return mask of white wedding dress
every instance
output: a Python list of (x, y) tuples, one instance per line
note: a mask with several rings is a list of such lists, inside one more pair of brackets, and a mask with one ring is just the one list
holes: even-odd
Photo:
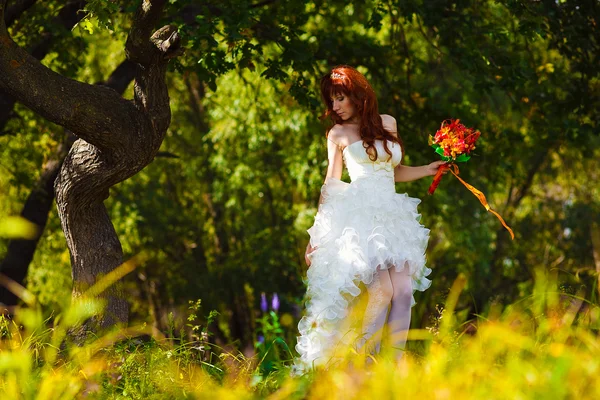
[[(351, 345), (356, 336), (348, 335), (344, 321), (352, 301), (360, 294), (359, 283), (370, 285), (378, 269), (394, 268), (409, 274), (412, 284), (412, 292), (426, 290), (432, 282), (425, 277), (432, 271), (425, 264), (425, 252), (430, 231), (418, 223), (420, 216), (416, 209), (421, 200), (395, 193), (394, 169), (400, 162), (402, 157), (400, 145), (388, 141), (392, 156), (385, 152), (382, 140), (374, 142), (379, 157), (375, 162), (370, 160), (362, 141), (355, 142), (343, 149), (344, 162), (351, 178), (351, 184), (330, 177), (322, 187), (323, 201), (318, 210), (313, 226), (308, 230), (311, 246), (316, 249), (310, 255), (311, 265), (307, 273), (306, 311), (298, 326), (300, 334), (296, 348), (300, 356), (295, 363), (295, 372), (302, 372), (312, 367), (328, 363), (335, 348), (341, 345)], [(416, 303), (411, 295), (411, 306)]]

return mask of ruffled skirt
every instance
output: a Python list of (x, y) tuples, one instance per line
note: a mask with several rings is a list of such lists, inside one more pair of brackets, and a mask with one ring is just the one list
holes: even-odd
[[(334, 178), (329, 178), (322, 189), (323, 202), (320, 206), (313, 226), (308, 230), (311, 245), (315, 249), (310, 256), (311, 264), (307, 274), (306, 312), (299, 324), (299, 335), (296, 349), (300, 355), (294, 368), (301, 371), (310, 367), (327, 363), (335, 347), (341, 344), (348, 344), (348, 336), (341, 323), (348, 314), (350, 304), (361, 292), (359, 284), (369, 285), (378, 269), (393, 268), (399, 272), (407, 268), (412, 280), (413, 291), (425, 291), (432, 282), (425, 277), (432, 271), (425, 264), (425, 252), (430, 231), (419, 223), (420, 216), (416, 209), (421, 200), (396, 193), (393, 180), (368, 178), (356, 180), (349, 184)], [(411, 305), (415, 305), (414, 296)]]

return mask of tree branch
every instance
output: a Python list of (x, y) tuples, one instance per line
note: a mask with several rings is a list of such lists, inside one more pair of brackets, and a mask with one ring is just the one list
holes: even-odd
[(424, 30), (421, 21), (421, 17), (417, 15), (416, 19), (418, 24), (419, 30), (422, 35), (422, 36), (427, 42), (430, 46), (440, 53), (440, 55), (447, 56), (437, 45), (433, 43), (427, 34)]
[[(76, 1), (67, 4), (60, 10), (58, 16), (50, 24), (64, 27), (69, 32), (77, 22), (83, 17), (83, 13), (77, 12), (85, 5), (85, 1)], [(16, 102), (15, 98), (0, 91), (0, 137), (4, 134), (3, 132), (8, 121), (16, 115), (13, 110)], [(45, 31), (40, 34), (40, 39), (35, 45), (31, 53), (37, 60), (42, 60), (50, 50), (52, 46), (60, 36), (51, 31)], [(20, 13), (13, 9), (18, 7), (14, 5), (7, 10), (7, 14), (11, 11), (16, 19), (20, 17)], [(25, 3), (24, 0), (19, 3)]]
[(129, 60), (144, 65), (149, 65), (154, 57), (156, 52), (149, 40), (152, 31), (158, 22), (162, 13), (166, 0), (143, 0), (134, 17), (134, 22), (130, 30), (126, 43), (126, 53)]
[(4, 9), (6, 0), (0, 0), (0, 90), (17, 99), (35, 112), (48, 120), (63, 126), (88, 142), (104, 149), (114, 147), (127, 148), (126, 133), (135, 130), (135, 123), (131, 115), (136, 111), (131, 102), (123, 99), (113, 90), (102, 86), (87, 84), (63, 77), (43, 65), (36, 59), (18, 46), (8, 35), (4, 21)]
[(105, 82), (100, 84), (111, 88), (116, 91), (119, 95), (123, 95), (123, 94), (129, 85), (133, 80), (135, 76), (136, 68), (135, 64), (128, 60), (124, 60), (113, 72)]
[(525, 180), (518, 190), (513, 201), (509, 204), (513, 210), (517, 208), (530, 189), (533, 182), (533, 179), (547, 159), (548, 155), (560, 144), (560, 141), (555, 140), (542, 147), (542, 150), (536, 152), (530, 163), (530, 167)]

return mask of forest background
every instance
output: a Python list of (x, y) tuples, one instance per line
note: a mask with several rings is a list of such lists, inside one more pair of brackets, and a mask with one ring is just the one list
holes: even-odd
[[(286, 341), (293, 346), (304, 293), (304, 253), (326, 168), (325, 125), (318, 120), (323, 110), (318, 97), (318, 79), (335, 64), (353, 65), (366, 75), (378, 94), (380, 112), (394, 115), (406, 150), (405, 165), (421, 165), (437, 158), (426, 141), (445, 118), (456, 118), (482, 132), (474, 158), (460, 170), (464, 179), (487, 194), (491, 206), (502, 214), (515, 233), (515, 241), (453, 176), (446, 176), (434, 196), (426, 197), (429, 180), (397, 184), (397, 191), (421, 199), (422, 223), (432, 231), (427, 254), (433, 286), (418, 297), (411, 326), (424, 329), (439, 312), (456, 277), (464, 273), (468, 282), (455, 310), (467, 319), (487, 312), (492, 305), (514, 303), (533, 290), (536, 275), (556, 278), (561, 291), (598, 303), (600, 262), (600, 167), (599, 5), (597, 1), (264, 1), (224, 0), (211, 3), (175, 0), (166, 3), (161, 22), (177, 25), (186, 52), (171, 62), (166, 76), (173, 118), (154, 162), (132, 177), (112, 187), (105, 203), (127, 259), (143, 255), (137, 269), (123, 279), (130, 308), (130, 321), (145, 322), (165, 332), (172, 326), (185, 329), (189, 303), (201, 299), (203, 316), (215, 309), (219, 314), (209, 330), (215, 343), (232, 344), (250, 355), (260, 338), (261, 298), (278, 299), (278, 312)], [(73, 135), (0, 92), (0, 227), (9, 236), (8, 217), (34, 212), (31, 220), (44, 227), (41, 237), (25, 241), (31, 250), (18, 252), (19, 263), (8, 265), (12, 238), (0, 239), (1, 272), (24, 284), (49, 315), (67, 305), (72, 288), (70, 255), (48, 184), (72, 142)], [(67, 77), (92, 84), (105, 83), (132, 99), (133, 75), (126, 60), (125, 42), (138, 1), (52, 1), (9, 1), (5, 19), (12, 39), (51, 69)], [(16, 300), (5, 290), (1, 293), (7, 305)]]

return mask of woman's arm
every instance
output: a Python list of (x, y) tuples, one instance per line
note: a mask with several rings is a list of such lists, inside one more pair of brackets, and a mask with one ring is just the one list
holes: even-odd
[[(432, 176), (436, 174), (439, 167), (445, 163), (442, 161), (437, 161), (430, 164), (416, 167), (407, 166), (400, 164), (395, 167), (394, 174), (394, 178), (395, 182), (408, 182), (423, 178), (423, 177)], [(397, 124), (395, 118), (389, 115), (381, 115), (383, 127), (395, 136), (397, 136)]]
[[(329, 132), (327, 143), (328, 155), (328, 166), (325, 178), (325, 185), (330, 177), (340, 179), (343, 171), (343, 148), (339, 145), (341, 132), (337, 131), (335, 125)], [(309, 268), (311, 264), (310, 255), (314, 250), (309, 241), (306, 248), (305, 255), (305, 262)], [(319, 206), (324, 202), (322, 191), (319, 200)]]
[[(332, 177), (337, 179), (341, 179), (342, 174), (343, 170), (343, 150), (340, 144), (340, 133), (334, 126), (330, 131), (328, 137), (327, 143), (328, 157), (328, 166), (325, 178), (324, 184), (328, 183), (327, 182), (328, 178)], [(322, 193), (319, 200), (319, 205), (323, 203), (323, 198)]]
[(394, 178), (395, 182), (408, 182), (423, 178), (423, 177), (432, 176), (436, 174), (439, 167), (446, 163), (443, 161), (436, 161), (429, 164), (415, 167), (406, 166), (401, 164), (397, 165), (394, 170)]

